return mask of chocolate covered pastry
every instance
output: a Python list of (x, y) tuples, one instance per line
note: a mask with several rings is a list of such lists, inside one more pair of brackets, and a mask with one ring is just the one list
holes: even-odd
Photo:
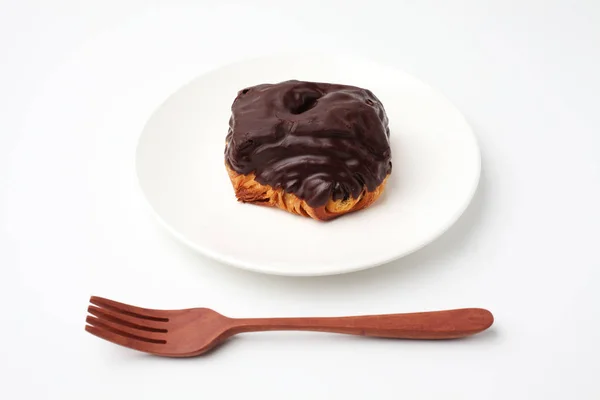
[(237, 199), (242, 202), (281, 208), (286, 211), (324, 221), (370, 206), (383, 192), (392, 168), (388, 121), (384, 107), (374, 94), (368, 90), (353, 86), (292, 80), (275, 84), (262, 84), (240, 90), (232, 105), (225, 150), (225, 162)]

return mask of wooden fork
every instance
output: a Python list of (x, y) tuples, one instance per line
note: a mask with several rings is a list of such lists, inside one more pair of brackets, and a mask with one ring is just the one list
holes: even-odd
[(233, 335), (246, 332), (282, 330), (315, 331), (390, 338), (409, 339), (449, 339), (465, 337), (484, 331), (493, 324), (493, 316), (487, 309), (471, 308), (428, 312), (324, 318), (277, 318), (235, 319), (226, 317), (208, 308), (196, 308), (176, 310), (161, 310), (140, 308), (99, 297), (91, 296), (88, 311), (86, 331), (108, 341), (136, 350), (161, 356), (174, 357), (190, 357), (199, 355), (211, 349)]

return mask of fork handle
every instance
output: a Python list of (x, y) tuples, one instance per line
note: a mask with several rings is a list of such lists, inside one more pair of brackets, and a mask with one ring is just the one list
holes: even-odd
[(493, 324), (494, 319), (492, 313), (486, 309), (476, 308), (464, 308), (451, 310), (411, 313), (337, 317), (301, 318), (267, 318), (245, 319), (232, 319), (233, 324), (229, 332), (233, 334), (248, 332), (288, 330), (301, 331), (314, 331), (378, 337), (406, 339), (451, 339), (469, 336), (485, 330)]

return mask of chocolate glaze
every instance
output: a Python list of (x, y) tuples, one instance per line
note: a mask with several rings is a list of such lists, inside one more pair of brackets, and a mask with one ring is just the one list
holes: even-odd
[(259, 183), (282, 188), (287, 192), (295, 194), (313, 208), (325, 205), (331, 197), (335, 200), (357, 198), (363, 190), (374, 191), (391, 171), (392, 167), (389, 140), (388, 118), (382, 104), (371, 91), (352, 86), (292, 80), (275, 84), (262, 84), (240, 90), (231, 107), (232, 112), (226, 141), (225, 158), (230, 168), (243, 175), (254, 172)]

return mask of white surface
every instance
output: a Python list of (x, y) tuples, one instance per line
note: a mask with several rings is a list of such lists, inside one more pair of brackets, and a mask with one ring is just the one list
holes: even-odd
[[(247, 59), (222, 67), (200, 76), (171, 95), (153, 114), (145, 126), (136, 150), (136, 168), (141, 190), (158, 220), (177, 238), (194, 249), (217, 260), (253, 271), (288, 276), (318, 276), (351, 272), (383, 264), (410, 253), (429, 243), (449, 228), (463, 212), (473, 197), (480, 175), (480, 153), (472, 130), (460, 112), (431, 88), (402, 71), (353, 56), (295, 52)], [(349, 84), (370, 89), (384, 103), (390, 122), (390, 141), (394, 168), (381, 198), (369, 208), (326, 223), (300, 217), (275, 209), (242, 204), (237, 202), (223, 162), (224, 139), (233, 99), (242, 88), (265, 82), (276, 83), (290, 79)]]
[[(512, 399), (598, 399), (599, 319), (600, 133), (599, 94), (600, 6), (597, 1), (390, 1), (382, 13), (383, 2), (302, 2), (302, 7), (263, 1), (248, 5), (157, 6), (157, 1), (4, 1), (0, 15), (0, 297), (3, 303), (0, 357), (2, 399), (196, 398), (207, 392), (213, 398), (305, 399), (309, 398)], [(399, 67), (440, 89), (465, 115), (476, 132), (482, 152), (482, 178), (472, 205), (449, 231), (426, 248), (389, 265), (357, 273), (318, 278), (274, 277), (218, 266), (175, 242), (148, 216), (135, 185), (134, 155), (137, 138), (147, 118), (169, 93), (216, 64), (259, 51), (282, 49), (297, 45), (348, 48)], [(411, 311), (468, 306), (488, 307), (497, 317), (493, 331), (472, 340), (430, 343), (382, 341), (314, 334), (274, 333), (244, 335), (202, 359), (168, 360), (142, 356), (99, 340), (83, 331), (86, 303), (91, 293), (151, 307), (210, 306), (230, 316), (329, 315)]]

